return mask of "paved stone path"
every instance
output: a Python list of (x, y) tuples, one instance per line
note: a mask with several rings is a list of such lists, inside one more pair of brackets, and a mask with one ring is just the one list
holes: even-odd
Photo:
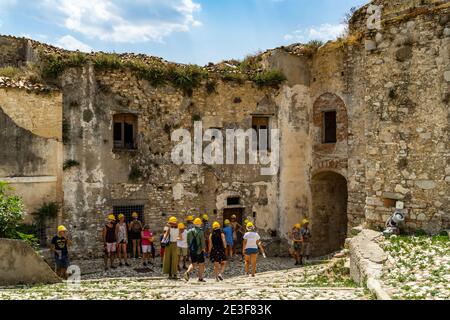
[(367, 299), (371, 298), (362, 288), (356, 287), (347, 279), (343, 278), (330, 279), (327, 275), (334, 262), (328, 262), (300, 267), (295, 267), (290, 259), (276, 258), (260, 259), (259, 272), (255, 278), (244, 276), (242, 262), (238, 260), (232, 261), (225, 274), (225, 279), (222, 283), (210, 278), (212, 271), (208, 270), (206, 283), (199, 283), (193, 274), (189, 283), (182, 280), (169, 280), (161, 275), (158, 266), (153, 273), (139, 273), (132, 268), (137, 267), (139, 262), (134, 262), (134, 267), (117, 269), (106, 273), (98, 270), (102, 266), (101, 261), (91, 262), (91, 273), (82, 275), (82, 280), (79, 286), (69, 286), (65, 283), (56, 285), (38, 286), (30, 288), (16, 288), (0, 289), (0, 299), (133, 299), (137, 300), (150, 299), (178, 299), (182, 300), (197, 299), (215, 300), (219, 299), (238, 300), (255, 299), (259, 300), (270, 299), (286, 299), (291, 300), (308, 299), (341, 300)]

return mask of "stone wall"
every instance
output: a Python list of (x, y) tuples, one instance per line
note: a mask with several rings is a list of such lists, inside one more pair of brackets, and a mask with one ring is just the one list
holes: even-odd
[(450, 35), (449, 31), (449, 3), (434, 1), (435, 5), (422, 1), (423, 6), (414, 6), (417, 2), (409, 1), (402, 4), (402, 12), (392, 13), (392, 6), (386, 4), (386, 14), (383, 18), (382, 30), (365, 32), (366, 48), (361, 54), (360, 68), (365, 71), (357, 75), (365, 85), (365, 90), (357, 92), (357, 96), (364, 97), (367, 148), (366, 163), (366, 193), (365, 220), (370, 227), (382, 226), (393, 210), (392, 205), (396, 201), (403, 201), (405, 208), (407, 229), (412, 230), (422, 229), (431, 232), (436, 232), (449, 226), (449, 142), (449, 121), (448, 94), (450, 86), (448, 76)]
[(61, 93), (54, 91), (46, 93), (36, 92), (15, 88), (0, 88), (0, 148), (0, 180), (9, 182), (14, 189), (14, 193), (21, 196), (24, 201), (26, 212), (25, 219), (27, 223), (32, 221), (30, 214), (43, 205), (44, 202), (53, 202), (62, 203), (62, 98)]

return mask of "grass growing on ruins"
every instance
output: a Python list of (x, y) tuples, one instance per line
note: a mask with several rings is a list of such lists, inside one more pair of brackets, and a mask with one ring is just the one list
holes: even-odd
[(208, 77), (208, 72), (198, 66), (194, 65), (173, 65), (169, 67), (167, 75), (170, 81), (176, 88), (181, 89), (185, 93), (191, 96), (193, 89), (194, 89), (199, 87), (202, 81)]
[(450, 243), (448, 235), (432, 236), (393, 236), (383, 242), (382, 247), (390, 254), (383, 273), (383, 281), (391, 292), (394, 299), (450, 299)]
[(112, 53), (99, 53), (101, 54), (96, 54), (93, 60), (93, 62), (95, 69), (100, 70), (116, 70), (122, 68), (124, 64), (118, 54)]
[(0, 76), (15, 79), (17, 78), (24, 73), (22, 71), (20, 68), (9, 66), (4, 67), (0, 68)]
[(257, 73), (252, 79), (257, 85), (261, 87), (266, 86), (277, 88), (286, 80), (286, 79), (285, 75), (279, 70), (273, 69), (272, 70), (268, 70)]

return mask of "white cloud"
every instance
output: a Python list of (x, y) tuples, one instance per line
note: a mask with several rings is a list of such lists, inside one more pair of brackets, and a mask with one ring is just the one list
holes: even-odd
[(44, 0), (44, 6), (49, 10), (54, 10), (55, 16), (62, 16), (61, 24), (71, 31), (79, 33), (86, 37), (105, 41), (133, 43), (151, 41), (161, 41), (167, 36), (175, 32), (187, 32), (192, 27), (200, 26), (201, 22), (194, 17), (195, 13), (201, 10), (201, 6), (193, 0), (137, 0), (133, 1), (117, 0)]
[(91, 52), (92, 48), (70, 35), (65, 35), (57, 40), (55, 44), (58, 46), (68, 50), (78, 50), (84, 52)]
[(335, 25), (326, 23), (328, 24), (323, 24), (319, 26), (315, 26), (305, 29), (295, 31), (291, 33), (285, 35), (284, 38), (287, 41), (293, 41), (305, 43), (311, 40), (319, 40), (323, 41), (334, 40), (338, 37), (344, 34), (346, 29), (346, 24), (335, 24)]

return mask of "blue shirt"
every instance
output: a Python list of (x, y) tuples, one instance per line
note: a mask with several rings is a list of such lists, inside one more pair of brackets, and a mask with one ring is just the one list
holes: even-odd
[(228, 243), (233, 243), (233, 230), (231, 226), (227, 226), (223, 228), (223, 231), (225, 235), (226, 241)]

